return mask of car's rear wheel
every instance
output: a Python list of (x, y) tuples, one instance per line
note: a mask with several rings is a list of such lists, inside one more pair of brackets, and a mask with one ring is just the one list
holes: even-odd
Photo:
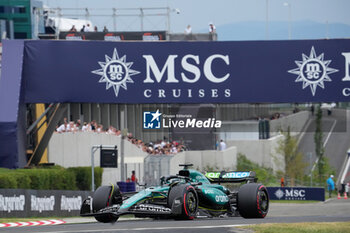
[[(113, 185), (111, 186), (102, 186), (97, 189), (93, 195), (93, 200), (92, 204), (93, 208), (93, 212), (95, 213), (102, 209), (117, 203), (121, 201), (121, 196), (118, 185)], [(117, 221), (118, 217), (112, 214), (108, 213), (104, 214), (95, 216), (95, 219), (100, 222), (106, 223), (113, 222)]]
[(238, 210), (241, 216), (245, 218), (263, 218), (267, 215), (269, 207), (269, 199), (267, 190), (265, 186), (261, 184), (251, 183), (240, 186), (238, 193)]
[[(189, 220), (193, 219), (196, 215), (198, 210), (198, 196), (196, 191), (193, 186), (192, 186), (188, 184), (180, 184), (182, 185), (177, 185), (173, 187), (169, 190), (168, 201), (168, 206), (176, 213), (175, 216), (176, 219), (185, 219)], [(175, 211), (173, 210), (176, 209)]]

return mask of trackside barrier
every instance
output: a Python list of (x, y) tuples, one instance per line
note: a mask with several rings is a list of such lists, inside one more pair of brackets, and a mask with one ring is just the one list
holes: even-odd
[(11, 189), (0, 189), (0, 218), (17, 217), (48, 217), (53, 216), (57, 217), (78, 216), (80, 212), (81, 205), (84, 199), (93, 194), (89, 191), (78, 191), (44, 190)]
[(270, 200), (308, 200), (325, 201), (325, 190), (324, 188), (302, 187), (267, 187), (268, 192)]

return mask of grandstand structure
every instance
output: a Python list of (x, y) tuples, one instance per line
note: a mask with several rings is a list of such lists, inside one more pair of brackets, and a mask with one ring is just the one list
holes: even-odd
[[(144, 40), (177, 41), (217, 41), (217, 34), (201, 33), (187, 35), (180, 33), (170, 33), (170, 13), (178, 14), (180, 10), (167, 7), (149, 8), (110, 9), (111, 13), (105, 9), (71, 8), (48, 8), (39, 1), (27, 0), (12, 1), (2, 0), (0, 4), (3, 10), (0, 14), (3, 22), (2, 36), (12, 39), (26, 39), (97, 40), (119, 41), (127, 40), (140, 41)], [(69, 103), (60, 106), (52, 104), (27, 104), (27, 143), (26, 150), (28, 162), (35, 153), (42, 154), (40, 162), (48, 162), (46, 148), (50, 137), (56, 126), (61, 124), (64, 118), (73, 121), (89, 122), (94, 120), (103, 125), (105, 129), (112, 125), (118, 129), (125, 129), (135, 137), (145, 142), (155, 142), (162, 139), (173, 140), (182, 140), (188, 148), (194, 150), (215, 149), (218, 138), (216, 130), (202, 131), (194, 131), (183, 132), (170, 129), (155, 132), (143, 130), (142, 113), (147, 110), (160, 110), (163, 114), (191, 113), (194, 117), (219, 118), (225, 121), (233, 121), (245, 119), (254, 119), (269, 116), (270, 106), (243, 104), (198, 104), (194, 105), (174, 104), (127, 104)], [(93, 20), (97, 17), (111, 19), (112, 25), (106, 25), (112, 30), (108, 32), (69, 32), (69, 28), (74, 24), (79, 28), (84, 24), (89, 23), (93, 26)], [(130, 24), (123, 28), (121, 22), (136, 22), (135, 32)], [(159, 22), (161, 18), (161, 23), (155, 24), (154, 20)], [(14, 11), (17, 14), (9, 14)]]
[[(283, 106), (286, 114), (294, 112), (299, 106), (292, 104), (279, 104), (277, 103), (318, 102), (330, 100), (327, 94), (316, 98), (302, 88), (295, 89), (295, 78), (280, 78), (287, 75), (296, 58), (302, 54), (291, 54), (290, 48), (287, 42), (274, 41), (268, 41), (263, 46), (261, 42), (211, 42), (217, 40), (217, 35), (208, 33), (187, 35), (171, 33), (169, 28), (170, 22), (166, 20), (165, 27), (150, 31), (145, 24), (136, 31), (121, 30), (116, 26), (115, 30), (107, 32), (73, 32), (56, 30), (61, 26), (57, 17), (55, 23), (47, 25), (45, 33), (33, 33), (43, 41), (7, 42), (10, 48), (14, 50), (17, 57), (7, 56), (6, 65), (17, 63), (19, 70), (7, 68), (6, 73), (13, 75), (18, 78), (12, 86), (16, 90), (11, 93), (9, 100), (0, 99), (0, 106), (16, 106), (11, 115), (11, 122), (6, 122), (0, 126), (0, 139), (7, 139), (11, 143), (17, 142), (17, 147), (12, 145), (2, 151), (6, 156), (14, 154), (14, 160), (6, 164), (11, 164), (11, 168), (35, 165), (48, 162), (45, 151), (51, 137), (57, 126), (63, 123), (64, 117), (69, 121), (89, 122), (94, 120), (103, 125), (104, 129), (112, 125), (116, 128), (129, 133), (146, 143), (162, 140), (180, 141), (191, 150), (212, 150), (217, 149), (217, 142), (221, 139), (246, 139), (246, 149), (255, 149), (249, 140), (269, 139), (271, 131), (267, 120), (261, 125), (259, 120), (273, 117)], [(158, 57), (169, 57), (161, 61), (162, 65), (177, 57), (180, 65), (180, 57), (187, 57), (186, 52), (191, 50), (193, 54), (199, 54), (204, 58), (199, 62), (195, 63), (197, 58), (192, 55), (192, 65), (182, 58), (183, 63), (188, 67), (192, 67), (193, 75), (197, 70), (208, 73), (201, 76), (200, 84), (202, 89), (208, 87), (209, 93), (216, 98), (215, 88), (232, 88), (232, 92), (224, 100), (223, 95), (218, 98), (201, 99), (197, 96), (197, 100), (167, 99), (137, 99), (137, 87), (143, 87), (140, 80), (147, 80), (145, 73), (139, 80), (134, 81), (134, 91), (129, 91), (126, 99), (119, 99), (117, 91), (106, 91), (107, 87), (100, 86), (98, 94), (96, 86), (101, 85), (97, 77), (89, 79), (90, 84), (88, 94), (82, 102), (78, 92), (85, 88), (85, 83), (81, 80), (77, 82), (74, 78), (82, 79), (86, 73), (82, 74), (78, 72), (77, 66), (85, 67), (85, 62), (76, 62), (80, 59), (90, 59), (88, 74), (93, 75), (99, 73), (98, 68), (103, 62), (97, 58), (91, 62), (91, 57), (97, 55), (105, 45), (113, 53), (116, 45), (125, 51), (129, 49), (140, 58), (135, 64), (145, 64), (145, 57), (151, 59), (148, 54), (155, 52)], [(193, 118), (206, 119), (219, 119), (225, 123), (222, 130), (212, 128), (200, 129), (190, 129), (168, 128), (157, 130), (144, 129), (143, 112), (157, 112), (167, 115), (189, 115)], [(286, 52), (283, 62), (284, 67), (277, 70), (275, 65), (271, 62), (254, 70), (250, 61), (242, 73), (237, 72), (241, 67), (234, 67), (234, 70), (227, 71), (229, 61), (228, 56), (208, 53), (216, 50), (226, 54), (228, 46), (235, 49), (235, 53), (231, 53), (233, 59), (242, 60), (237, 55), (246, 53), (262, 56), (274, 52), (276, 56), (280, 56), (280, 48), (284, 48)], [(238, 73), (241, 77), (236, 78), (242, 82), (237, 82), (232, 78), (229, 84), (217, 85), (218, 78), (214, 76), (213, 72), (202, 67), (193, 69), (194, 65), (214, 64), (214, 58), (220, 61), (214, 65), (219, 71), (231, 72), (232, 76)], [(48, 46), (51, 53), (41, 55), (33, 58), (31, 53), (26, 53), (25, 57), (35, 65), (35, 72), (22, 72), (21, 68), (29, 64), (22, 60), (23, 50), (46, 52), (41, 46)], [(22, 75), (34, 79), (36, 76), (40, 78), (28, 93), (24, 90), (18, 90)], [(41, 91), (45, 97), (43, 103), (34, 98), (27, 101), (24, 109), (22, 98), (27, 98), (24, 93), (35, 94)], [(64, 64), (69, 70), (61, 76), (55, 76), (65, 69), (45, 66), (47, 60), (56, 65)], [(330, 40), (325, 43), (321, 41), (312, 41), (316, 44), (325, 44), (325, 48), (339, 42)], [(49, 14), (52, 10), (37, 10), (38, 17), (33, 17), (40, 21), (40, 12), (47, 13), (46, 18), (50, 20)], [(264, 148), (269, 147), (265, 154), (270, 157), (271, 147), (264, 142), (257, 148)], [(163, 75), (161, 79), (176, 83), (177, 79), (171, 76)], [(85, 22), (92, 22), (92, 15), (89, 10), (85, 12)], [(285, 90), (276, 91), (273, 87), (278, 81)], [(171, 9), (164, 7), (165, 13), (162, 17), (170, 18)], [(185, 83), (178, 84), (188, 87), (193, 84), (193, 76)], [(291, 41), (292, 46), (296, 47), (303, 43), (308, 45), (309, 41), (296, 42)], [(257, 55), (252, 48), (258, 48), (268, 50)], [(183, 54), (177, 55), (162, 54), (166, 51), (175, 51)], [(52, 84), (42, 85), (47, 80), (53, 81), (55, 88), (48, 89)], [(345, 101), (344, 96), (334, 96), (332, 100)], [(73, 96), (56, 97), (57, 91), (64, 96), (66, 91)], [(0, 85), (9, 84), (9, 79), (1, 79)], [(333, 59), (343, 59), (338, 50)], [(114, 43), (102, 43), (95, 40), (103, 40), (114, 41)], [(166, 89), (165, 84), (158, 81), (161, 90)], [(304, 123), (308, 115), (304, 113), (300, 117)], [(2, 129), (11, 130), (11, 134), (2, 133)], [(63, 87), (74, 86), (73, 90), (68, 91)], [(52, 13), (61, 17), (62, 12), (57, 14), (57, 9)], [(148, 52), (143, 54), (137, 54), (141, 49)], [(66, 49), (64, 54), (56, 45)], [(75, 76), (70, 73), (70, 69), (79, 74)], [(75, 45), (79, 45), (79, 49), (74, 54)], [(187, 92), (187, 97), (192, 97), (193, 92)], [(50, 41), (46, 39), (60, 39), (60, 41)], [(81, 49), (89, 43), (89, 49)], [(54, 59), (59, 55), (61, 63)], [(265, 61), (268, 57), (261, 57), (261, 62)], [(274, 125), (274, 133), (278, 130), (278, 126)], [(25, 89), (32, 84), (27, 81)], [(0, 86), (0, 90), (6, 90), (5, 86)], [(4, 114), (0, 114), (0, 121), (4, 116), (8, 120)], [(244, 144), (237, 141), (234, 146)], [(281, 58), (274, 61), (283, 63)], [(133, 49), (131, 45), (141, 45)], [(147, 73), (147, 68), (143, 67), (143, 72)], [(153, 41), (145, 44), (140, 41)], [(264, 70), (272, 63), (274, 66)], [(94, 40), (86, 43), (82, 40)], [(56, 80), (63, 80), (63, 85)], [(130, 39), (134, 42), (123, 42)], [(204, 41), (197, 44), (193, 41)], [(345, 42), (341, 41), (340, 49)], [(103, 52), (102, 58), (108, 54)], [(114, 15), (115, 19), (122, 16)], [(48, 58), (42, 60), (36, 61), (44, 57)], [(261, 101), (266, 104), (256, 104)], [(252, 73), (246, 75), (247, 70)], [(243, 132), (239, 136), (236, 132)], [(116, 85), (115, 90), (121, 87)], [(28, 157), (22, 156), (25, 152)], [(145, 11), (138, 9), (139, 13)], [(255, 157), (255, 151), (251, 150)], [(140, 18), (148, 16), (145, 14)], [(173, 41), (168, 43), (163, 41)], [(164, 92), (159, 91), (160, 95)]]

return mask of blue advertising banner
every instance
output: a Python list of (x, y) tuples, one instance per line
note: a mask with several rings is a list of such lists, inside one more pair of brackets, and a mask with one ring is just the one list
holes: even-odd
[(328, 102), (348, 101), (350, 97), (350, 78), (349, 74), (350, 56), (350, 40), (346, 39), (328, 40), (264, 41), (202, 42), (115, 42), (81, 41), (25, 41), (23, 74), (25, 103), (78, 102), (125, 103), (238, 103), (289, 102)]
[(309, 200), (324, 201), (325, 199), (325, 189), (323, 188), (297, 187), (267, 187), (268, 192), (270, 200)]

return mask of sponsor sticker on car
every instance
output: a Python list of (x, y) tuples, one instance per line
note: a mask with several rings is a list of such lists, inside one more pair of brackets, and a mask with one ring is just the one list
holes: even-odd
[[(223, 175), (222, 176), (221, 178), (225, 179), (226, 178), (242, 178), (249, 177), (250, 173), (251, 172), (228, 172)], [(204, 175), (209, 178), (213, 178), (216, 179), (221, 177), (220, 176), (221, 172), (208, 172)]]

